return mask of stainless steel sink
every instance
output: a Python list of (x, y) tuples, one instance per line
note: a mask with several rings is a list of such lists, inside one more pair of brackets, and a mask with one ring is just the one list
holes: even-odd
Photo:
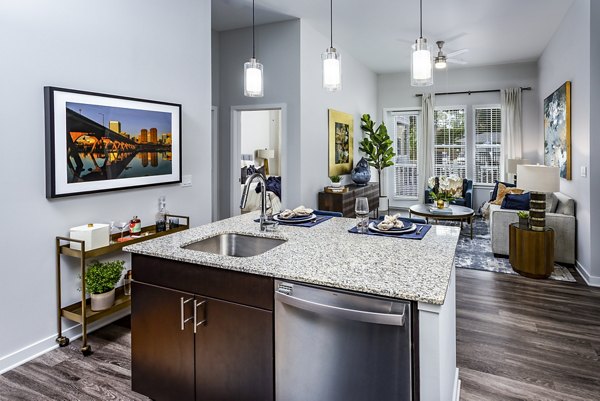
[(226, 233), (207, 238), (182, 247), (182, 248), (222, 255), (240, 257), (249, 257), (259, 255), (282, 244), (287, 241), (278, 239), (261, 237), (232, 233)]

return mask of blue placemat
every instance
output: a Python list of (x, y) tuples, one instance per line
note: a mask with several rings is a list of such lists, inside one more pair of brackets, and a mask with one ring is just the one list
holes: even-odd
[[(415, 223), (418, 228), (414, 231), (409, 233), (403, 234), (392, 234), (380, 233), (368, 230), (366, 234), (361, 235), (367, 235), (382, 236), (392, 238), (412, 239), (419, 240), (423, 239), (432, 226), (429, 224), (419, 224)], [(347, 231), (351, 233), (359, 234), (357, 230), (356, 226), (351, 229)], [(420, 227), (423, 227), (419, 234), (416, 233)]]
[[(284, 225), (300, 227), (312, 227), (324, 222), (334, 217), (332, 216), (327, 216), (317, 215), (316, 219), (307, 222), (301, 223), (292, 223), (284, 222), (280, 220), (276, 220), (280, 225)], [(259, 218), (254, 220), (256, 222), (260, 222)]]

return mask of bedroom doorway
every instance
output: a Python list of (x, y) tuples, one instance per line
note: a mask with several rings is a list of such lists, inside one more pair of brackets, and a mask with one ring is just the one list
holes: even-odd
[[(285, 117), (285, 105), (279, 105), (250, 106), (232, 107), (232, 159), (230, 180), (231, 184), (231, 216), (241, 214), (240, 203), (241, 193), (248, 173), (257, 170), (263, 173), (267, 178), (272, 177), (270, 191), (267, 193), (272, 204), (279, 207), (281, 203), (280, 195), (283, 191), (284, 182), (277, 188), (277, 177), (282, 177), (285, 169), (284, 145)], [(254, 190), (256, 183), (253, 183), (249, 194), (247, 206), (244, 212), (260, 209), (260, 196)]]

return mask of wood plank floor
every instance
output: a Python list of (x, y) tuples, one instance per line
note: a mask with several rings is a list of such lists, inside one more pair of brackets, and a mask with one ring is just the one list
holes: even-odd
[[(528, 400), (600, 400), (600, 288), (591, 288), (584, 285), (545, 280), (535, 280), (517, 276), (457, 268), (457, 362), (462, 382), (461, 400), (465, 401)], [(74, 341), (69, 347), (57, 349), (0, 376), (0, 401), (91, 400), (149, 400), (130, 390), (130, 330), (121, 322), (106, 327), (91, 334), (90, 339), (95, 354), (85, 359), (79, 351), (80, 341)]]
[(132, 391), (130, 380), (130, 329), (125, 319), (107, 326), (91, 334), (88, 339), (94, 352), (91, 356), (83, 357), (80, 351), (81, 341), (76, 340), (66, 347), (56, 349), (22, 365), (0, 376), (0, 401), (53, 401), (57, 400), (90, 401), (120, 400), (125, 401), (149, 401), (150, 399)]
[(581, 283), (569, 283), (547, 280), (536, 280), (518, 276), (457, 268), (457, 362), (462, 382), (461, 401), (479, 400), (600, 400), (600, 288), (593, 288)]

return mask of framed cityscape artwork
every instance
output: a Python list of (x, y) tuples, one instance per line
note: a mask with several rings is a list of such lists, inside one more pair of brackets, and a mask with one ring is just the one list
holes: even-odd
[(554, 166), (559, 167), (560, 177), (569, 180), (571, 179), (571, 117), (570, 113), (571, 101), (570, 94), (571, 86), (571, 82), (567, 81), (559, 88), (544, 100), (544, 164), (548, 166)]
[(347, 174), (351, 172), (353, 164), (353, 115), (330, 109), (328, 111), (329, 152), (329, 176)]
[(181, 105), (53, 87), (45, 87), (46, 175), (46, 198), (52, 198), (113, 190), (181, 182)]

